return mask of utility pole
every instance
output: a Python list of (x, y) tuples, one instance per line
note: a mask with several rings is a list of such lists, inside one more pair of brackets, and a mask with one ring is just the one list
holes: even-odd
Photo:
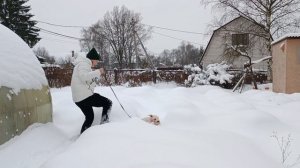
[(134, 38), (134, 40), (136, 36), (139, 42), (142, 47), (142, 48), (144, 51), (147, 58), (151, 65), (152, 70), (156, 69), (155, 68), (153, 63), (152, 62), (152, 61), (149, 56), (142, 42), (135, 29), (135, 25), (136, 23), (134, 19), (132, 19), (132, 24), (133, 28)]
[(138, 55), (137, 46), (135, 32), (135, 25), (133, 25), (133, 30), (134, 34), (133, 32), (134, 40), (135, 49), (136, 61), (136, 68), (140, 68), (139, 64), (141, 63), (139, 62), (140, 60)]

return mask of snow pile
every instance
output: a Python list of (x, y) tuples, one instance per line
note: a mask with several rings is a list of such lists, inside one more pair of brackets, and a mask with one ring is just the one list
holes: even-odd
[(222, 63), (218, 64), (220, 63), (211, 64), (207, 66), (206, 70), (202, 70), (202, 69), (195, 65), (189, 65), (184, 67), (187, 72), (192, 74), (190, 75), (189, 75), (187, 80), (185, 81), (185, 85), (188, 86), (194, 87), (198, 85), (207, 85), (211, 84), (214, 85), (218, 85), (222, 84), (231, 83), (231, 80), (234, 76), (230, 74), (226, 71), (230, 66), (222, 62)]
[[(201, 86), (192, 88), (178, 87), (174, 84), (161, 84), (157, 85), (129, 88), (119, 86), (113, 87), (124, 107), (135, 118), (129, 119), (122, 110), (109, 87), (99, 87), (95, 90), (102, 95), (110, 98), (113, 102), (111, 114), (111, 123), (100, 125), (101, 108), (95, 108), (95, 117), (94, 126), (85, 131), (81, 136), (77, 138), (84, 118), (82, 112), (72, 101), (70, 88), (52, 89), (51, 94), (53, 99), (54, 123), (42, 125), (32, 127), (20, 136), (13, 139), (0, 147), (0, 167), (21, 168), (63, 168), (67, 167), (78, 168), (94, 168), (98, 167), (113, 168), (180, 168), (184, 167), (191, 168), (205, 167), (214, 168), (280, 168), (293, 163), (300, 152), (300, 94), (285, 95), (266, 91), (252, 90), (239, 94), (233, 93), (219, 87), (209, 86)], [(290, 149), (291, 154), (284, 164), (281, 163), (281, 154), (278, 143), (272, 136), (275, 131), (280, 139), (290, 134), (292, 139)], [(156, 114), (161, 118), (162, 126), (156, 126), (148, 124), (139, 119), (149, 114)]]
[(268, 60), (272, 59), (272, 56), (266, 56), (262, 58), (251, 62), (253, 64), (257, 64), (266, 60)]
[[(160, 128), (146, 123), (138, 119), (133, 119), (125, 122), (115, 123), (93, 127), (85, 133), (65, 152), (46, 163), (42, 168), (62, 168), (71, 167), (76, 168), (95, 167), (116, 168), (120, 167), (141, 168), (178, 168), (219, 167), (226, 167), (230, 168), (237, 167), (250, 168), (257, 167), (264, 168), (268, 167), (277, 168), (276, 164), (269, 164), (273, 161), (262, 152), (258, 153), (261, 150), (247, 138), (236, 134), (224, 131), (207, 131), (203, 130), (195, 131), (188, 131), (174, 130), (164, 127)], [(227, 151), (235, 154), (226, 155)], [(218, 158), (217, 161), (213, 161), (213, 158)]]
[(50, 158), (63, 151), (68, 147), (71, 142), (61, 131), (49, 123), (50, 124), (35, 124), (29, 127), (24, 131), (20, 137), (16, 137), (0, 147), (0, 167), (7, 168), (20, 168), (24, 167), (37, 168), (45, 162)]
[(13, 89), (16, 93), (20, 91), (20, 89), (41, 89), (43, 85), (47, 85), (47, 81), (43, 70), (38, 60), (31, 49), (29, 47), (20, 37), (10, 30), (4, 26), (0, 24), (0, 59), (1, 57), (0, 66), (0, 87), (5, 86)]

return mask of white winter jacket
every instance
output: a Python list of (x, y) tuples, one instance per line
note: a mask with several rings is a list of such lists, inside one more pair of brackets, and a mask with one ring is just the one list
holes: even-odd
[(92, 62), (87, 58), (82, 56), (78, 56), (73, 63), (75, 66), (73, 70), (72, 78), (71, 83), (72, 97), (74, 102), (79, 102), (83, 100), (92, 95), (93, 95), (96, 84), (95, 82), (97, 78), (100, 79), (100, 71), (98, 70), (93, 71), (91, 68)]

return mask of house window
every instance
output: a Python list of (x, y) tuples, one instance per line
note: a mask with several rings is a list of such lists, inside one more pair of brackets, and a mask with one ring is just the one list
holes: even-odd
[(232, 45), (248, 45), (249, 43), (249, 34), (232, 34)]

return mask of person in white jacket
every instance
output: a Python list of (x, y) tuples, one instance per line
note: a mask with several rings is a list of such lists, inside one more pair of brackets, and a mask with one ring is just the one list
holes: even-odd
[(100, 56), (94, 48), (85, 56), (87, 57), (79, 56), (74, 61), (75, 68), (74, 66), (71, 83), (72, 97), (75, 103), (81, 110), (85, 116), (85, 120), (83, 124), (81, 129), (81, 133), (82, 133), (91, 126), (94, 119), (94, 113), (92, 107), (103, 107), (102, 116), (100, 124), (103, 124), (109, 122), (109, 113), (112, 105), (112, 101), (108, 98), (104, 97), (97, 93), (94, 93), (94, 89), (97, 84), (97, 81), (99, 81), (101, 76), (105, 75), (105, 72), (103, 68), (93, 70), (91, 69), (98, 64)]

